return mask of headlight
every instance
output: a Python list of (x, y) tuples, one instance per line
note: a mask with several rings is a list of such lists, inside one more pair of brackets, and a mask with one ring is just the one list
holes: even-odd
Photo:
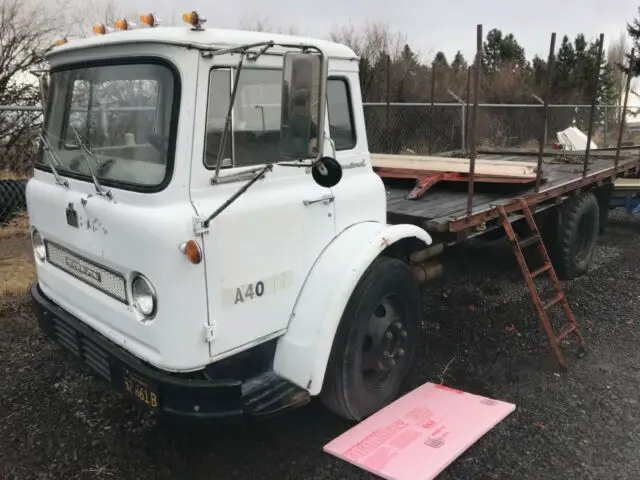
[(35, 257), (40, 261), (46, 261), (46, 249), (43, 238), (40, 234), (37, 229), (34, 229), (32, 233), (32, 244), (34, 252)]
[(157, 307), (157, 298), (155, 290), (150, 282), (143, 276), (137, 273), (132, 282), (132, 299), (133, 305), (144, 317), (151, 317), (155, 314)]

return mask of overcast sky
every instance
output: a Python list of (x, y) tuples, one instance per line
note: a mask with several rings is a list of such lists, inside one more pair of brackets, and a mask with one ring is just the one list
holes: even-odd
[[(601, 32), (605, 34), (605, 47), (625, 32), (627, 23), (637, 17), (640, 1), (626, 0), (440, 0), (272, 0), (266, 3), (253, 0), (190, 0), (186, 2), (173, 0), (94, 0), (97, 4), (110, 1), (120, 6), (123, 13), (137, 16), (149, 12), (158, 14), (166, 22), (170, 18), (179, 25), (183, 11), (194, 9), (207, 18), (206, 26), (210, 28), (237, 28), (243, 25), (243, 20), (254, 19), (266, 20), (269, 25), (283, 28), (296, 27), (298, 34), (326, 38), (332, 28), (352, 24), (357, 27), (372, 21), (386, 22), (392, 31), (406, 35), (408, 43), (428, 63), (438, 50), (443, 50), (450, 62), (457, 50), (461, 50), (468, 61), (474, 56), (477, 24), (483, 24), (483, 36), (494, 27), (506, 33), (513, 33), (530, 60), (535, 54), (547, 58), (551, 32), (557, 32), (557, 46), (566, 33), (572, 41), (578, 33), (584, 33), (589, 40), (595, 40)], [(630, 95), (629, 105), (640, 106), (640, 98)], [(633, 88), (640, 90), (640, 79), (634, 79)], [(91, 23), (100, 19), (87, 19)]]
[(530, 58), (536, 53), (546, 58), (551, 32), (556, 31), (559, 41), (565, 33), (571, 38), (581, 32), (594, 40), (601, 32), (609, 39), (616, 38), (636, 15), (639, 2), (631, 0), (484, 0), (367, 0), (272, 0), (268, 2), (258, 2), (254, 0), (190, 0), (186, 2), (171, 0), (129, 0), (127, 10), (135, 5), (140, 9), (160, 12), (164, 17), (171, 16), (178, 20), (183, 8), (196, 10), (208, 18), (207, 27), (236, 28), (243, 17), (268, 18), (270, 24), (283, 27), (294, 26), (303, 34), (325, 37), (332, 27), (352, 23), (357, 25), (372, 21), (385, 21), (395, 31), (400, 31), (407, 35), (410, 45), (420, 52), (426, 61), (442, 49), (450, 60), (459, 48), (468, 59), (475, 50), (475, 30), (478, 23), (483, 24), (484, 34), (494, 27), (514, 34)]

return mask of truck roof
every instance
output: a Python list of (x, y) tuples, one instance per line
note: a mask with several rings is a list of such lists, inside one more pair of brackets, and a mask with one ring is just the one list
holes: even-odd
[(123, 31), (119, 31), (76, 40), (71, 40), (65, 44), (52, 49), (47, 56), (48, 58), (67, 51), (111, 45), (143, 42), (187, 46), (204, 49), (219, 48), (227, 48), (240, 45), (270, 41), (292, 44), (307, 44), (320, 48), (329, 57), (355, 59), (359, 58), (352, 49), (340, 43), (315, 38), (250, 31), (219, 29), (204, 29), (195, 31), (186, 25), (178, 27), (167, 27), (141, 28)]

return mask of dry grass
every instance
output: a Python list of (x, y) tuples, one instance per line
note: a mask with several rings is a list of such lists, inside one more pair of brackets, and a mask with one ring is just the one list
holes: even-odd
[(10, 239), (15, 238), (28, 238), (30, 229), (29, 224), (29, 220), (26, 213), (17, 216), (12, 219), (5, 225), (0, 226), (0, 240)]
[(19, 175), (11, 171), (7, 170), (0, 170), (0, 180), (23, 180), (28, 178), (27, 176), (23, 175)]
[(29, 287), (36, 275), (33, 254), (29, 251), (21, 251), (9, 256), (0, 257), (0, 302), (7, 299), (26, 295)]

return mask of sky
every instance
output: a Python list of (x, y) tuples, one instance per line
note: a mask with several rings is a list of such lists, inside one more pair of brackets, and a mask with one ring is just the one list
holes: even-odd
[[(638, 16), (639, 2), (628, 0), (498, 0), (483, 1), (475, 0), (293, 0), (271, 0), (265, 3), (252, 0), (190, 0), (186, 3), (169, 0), (93, 0), (95, 15), (99, 15), (100, 2), (109, 2), (118, 6), (120, 12), (137, 17), (141, 13), (156, 13), (167, 24), (169, 19), (179, 25), (183, 11), (195, 10), (208, 19), (205, 26), (211, 28), (237, 28), (246, 26), (246, 20), (262, 20), (272, 27), (295, 28), (298, 34), (326, 38), (333, 28), (350, 25), (363, 26), (370, 22), (385, 22), (392, 32), (399, 32), (406, 36), (408, 43), (424, 62), (429, 62), (438, 50), (442, 50), (450, 61), (459, 49), (468, 61), (474, 57), (477, 24), (483, 24), (483, 37), (494, 27), (505, 33), (513, 33), (529, 59), (537, 54), (546, 59), (548, 55), (551, 32), (556, 32), (558, 47), (564, 34), (573, 40), (578, 33), (584, 33), (588, 40), (596, 40), (600, 33), (605, 33), (605, 50), (610, 41), (616, 41), (622, 33), (626, 33), (626, 25)], [(640, 98), (630, 95), (629, 106), (640, 106)], [(640, 92), (640, 79), (635, 79), (632, 86)], [(87, 19), (91, 24), (101, 19)]]
[(559, 41), (565, 33), (571, 38), (581, 32), (593, 39), (603, 32), (606, 39), (616, 39), (626, 26), (637, 14), (639, 3), (629, 0), (537, 0), (533, 2), (521, 0), (493, 0), (489, 1), (469, 0), (367, 0), (272, 0), (268, 2), (257, 2), (253, 0), (234, 0), (230, 1), (192, 0), (180, 3), (173, 0), (128, 0), (126, 10), (135, 9), (158, 12), (166, 18), (170, 16), (179, 21), (182, 8), (196, 10), (208, 19), (207, 27), (236, 28), (245, 17), (267, 19), (269, 24), (284, 27), (295, 26), (300, 33), (325, 38), (332, 27), (350, 24), (361, 25), (369, 21), (384, 21), (393, 30), (406, 34), (409, 44), (422, 55), (424, 60), (429, 60), (439, 50), (443, 50), (450, 60), (458, 49), (468, 58), (472, 57), (475, 50), (476, 24), (483, 23), (484, 35), (492, 28), (498, 28), (506, 33), (512, 31), (530, 58), (536, 53), (546, 58), (548, 54), (550, 36), (555, 30)]

